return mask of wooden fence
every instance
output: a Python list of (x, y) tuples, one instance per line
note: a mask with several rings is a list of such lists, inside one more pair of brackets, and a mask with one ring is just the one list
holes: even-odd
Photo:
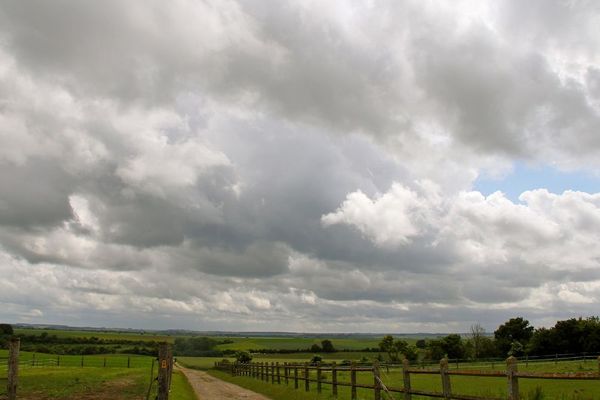
[[(215, 363), (215, 368), (229, 372), (234, 376), (246, 376), (279, 385), (283, 382), (288, 386), (292, 381), (295, 389), (299, 389), (301, 381), (305, 391), (310, 391), (311, 383), (316, 384), (317, 393), (321, 393), (323, 385), (331, 385), (333, 396), (337, 398), (339, 386), (350, 387), (350, 400), (357, 400), (357, 388), (373, 390), (373, 400), (382, 400), (382, 393), (392, 398), (391, 393), (404, 393), (403, 400), (411, 400), (413, 395), (445, 399), (468, 400), (507, 400), (505, 398), (475, 396), (455, 393), (452, 391), (451, 376), (459, 376), (495, 378), (501, 378), (506, 379), (508, 400), (519, 400), (519, 379), (587, 380), (600, 380), (600, 357), (597, 358), (598, 366), (598, 373), (581, 372), (577, 373), (545, 373), (519, 372), (516, 357), (509, 357), (506, 361), (506, 371), (449, 370), (448, 359), (441, 359), (438, 369), (423, 369), (411, 367), (408, 360), (404, 359), (402, 365), (402, 387), (386, 386), (381, 378), (381, 365), (376, 362), (371, 366), (359, 366), (354, 363), (349, 366), (339, 366), (334, 363), (325, 365), (317, 365), (270, 362), (237, 363), (219, 362)], [(431, 374), (440, 376), (442, 392), (437, 392), (411, 389), (411, 376), (415, 374)], [(373, 384), (359, 383), (356, 375), (360, 373), (368, 373), (372, 378)], [(349, 373), (350, 381), (340, 381), (337, 375), (341, 372)], [(323, 379), (323, 371), (331, 372), (331, 380)], [(311, 375), (311, 371), (317, 371)]]
[[(157, 387), (157, 400), (168, 400), (171, 384), (172, 375), (174, 364), (172, 345), (165, 343), (159, 343), (159, 351), (158, 358), (152, 361), (150, 383), (145, 398), (149, 399), (153, 385), (156, 383)], [(7, 373), (6, 395), (8, 400), (17, 400), (17, 394), (19, 369), (25, 366), (38, 367), (45, 366), (60, 366), (60, 356), (56, 359), (38, 359), (34, 358), (23, 363), (19, 363), (20, 341), (18, 338), (12, 338), (9, 343), (9, 356), (6, 363)], [(154, 367), (155, 361), (158, 361), (158, 369), (157, 376), (154, 375)], [(131, 368), (131, 360), (128, 356), (127, 361), (127, 368)], [(82, 355), (80, 367), (84, 367), (84, 360)], [(106, 358), (104, 358), (103, 366), (106, 367)]]

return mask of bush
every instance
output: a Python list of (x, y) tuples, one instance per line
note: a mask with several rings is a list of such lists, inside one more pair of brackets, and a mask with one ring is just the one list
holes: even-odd
[(251, 362), (252, 358), (252, 355), (249, 353), (245, 351), (238, 351), (235, 355), (236, 361), (240, 363), (247, 363)]

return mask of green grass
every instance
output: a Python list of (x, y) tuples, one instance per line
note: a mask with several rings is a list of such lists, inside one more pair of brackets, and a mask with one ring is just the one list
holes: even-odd
[(174, 371), (171, 384), (171, 388), (170, 399), (175, 400), (197, 400), (196, 396), (192, 388), (187, 380), (184, 375), (180, 372)]
[[(218, 345), (216, 349), (223, 350), (258, 350), (262, 349), (283, 350), (288, 350), (305, 349), (309, 348), (314, 344), (321, 345), (321, 341), (325, 339), (330, 339), (335, 348), (339, 350), (361, 350), (367, 348), (377, 348), (381, 338), (329, 338), (325, 337), (321, 338), (285, 337), (250, 337), (246, 338), (234, 337), (214, 337), (218, 340), (228, 339), (234, 341), (231, 343)], [(411, 344), (415, 343), (417, 339), (409, 338), (406, 341)]]
[[(528, 379), (520, 378), (519, 382), (522, 398), (526, 399), (534, 394), (537, 388), (541, 388), (544, 400), (600, 400), (600, 381), (550, 380)], [(250, 377), (233, 377), (223, 371), (209, 370), (212, 375), (277, 399), (332, 399), (331, 386), (324, 384), (321, 395), (316, 394), (316, 384), (311, 382), (311, 389), (308, 393), (304, 391), (304, 381), (299, 381), (300, 391), (293, 390), (293, 382), (291, 378), (289, 386), (266, 383)], [(451, 376), (452, 391), (459, 394), (485, 396), (506, 398), (506, 378), (469, 377), (459, 376)], [(567, 362), (534, 364), (530, 363), (528, 367), (523, 363), (519, 365), (519, 371), (556, 372), (581, 372), (585, 371), (598, 372), (598, 362)], [(423, 390), (441, 392), (441, 377), (437, 375), (411, 375), (412, 388)], [(382, 379), (386, 386), (399, 388), (403, 387), (401, 370), (392, 368), (388, 371), (382, 367)], [(369, 372), (361, 372), (357, 374), (358, 383), (373, 384), (373, 375)], [(372, 390), (358, 389), (359, 398), (371, 399), (373, 395)], [(340, 372), (338, 374), (338, 381), (345, 382), (350, 382), (349, 372)], [(339, 387), (340, 399), (349, 398), (349, 390), (343, 387)], [(331, 379), (331, 372), (323, 372), (325, 380)], [(497, 362), (494, 369), (502, 370), (504, 366)], [(311, 378), (316, 378), (316, 372), (312, 369), (309, 373)], [(394, 398), (400, 399), (402, 394), (396, 394)], [(417, 396), (412, 397), (416, 400), (422, 400)], [(484, 368), (491, 370), (491, 364)], [(199, 365), (207, 365), (204, 360)], [(474, 367), (479, 368), (480, 364)]]
[[(92, 355), (78, 356), (80, 355), (60, 355), (26, 352), (21, 351), (19, 357), (20, 364), (26, 367), (51, 366), (57, 366), (58, 363), (62, 367), (81, 367), (82, 358), (84, 367), (104, 367), (106, 359), (106, 368), (127, 368), (128, 362), (131, 368), (150, 368), (153, 358), (149, 356), (120, 354)], [(0, 350), (0, 366), (3, 362), (8, 356), (8, 350)]]
[[(28, 399), (44, 398), (72, 400), (87, 396), (99, 399), (140, 399), (145, 397), (150, 381), (150, 363), (146, 363), (144, 366), (132, 368), (116, 367), (111, 368), (95, 367), (34, 367), (22, 363), (19, 372), (19, 386), (18, 390), (19, 398)], [(172, 380), (170, 400), (196, 400), (195, 394), (184, 376), (179, 372), (175, 371)], [(0, 368), (0, 400), (6, 393), (6, 368)], [(156, 384), (154, 381), (151, 393), (153, 399), (156, 392)], [(157, 368), (153, 370), (156, 377)]]

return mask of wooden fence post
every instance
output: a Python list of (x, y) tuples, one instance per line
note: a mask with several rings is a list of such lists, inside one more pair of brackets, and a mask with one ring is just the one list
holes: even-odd
[(127, 368), (130, 368), (130, 363), (131, 359), (132, 358), (128, 357), (127, 362)]
[(451, 397), (451, 389), (450, 376), (448, 375), (448, 371), (449, 367), (448, 364), (448, 360), (447, 358), (443, 358), (440, 362), (440, 373), (442, 382), (442, 386), (443, 394), (445, 399), (450, 399)]
[(285, 382), (286, 386), (289, 385), (289, 373), (288, 362), (285, 362), (284, 365), (284, 374)]
[(9, 343), (9, 350), (8, 373), (8, 377), (7, 390), (8, 400), (16, 400), (17, 396), (18, 377), (19, 357), (20, 343), (20, 339), (16, 338), (12, 338)]
[(335, 399), (336, 398), (337, 398), (338, 393), (337, 378), (337, 367), (335, 362), (333, 362), (332, 365), (332, 393)]
[(351, 376), (351, 400), (357, 400), (356, 376), (356, 363), (352, 361), (351, 366), (351, 372), (350, 370)]
[(60, 367), (60, 355), (58, 355), (57, 358), (57, 367)]
[(169, 347), (170, 347), (168, 343), (164, 342), (159, 344), (159, 358), (158, 381), (158, 393), (157, 400), (168, 400), (169, 396), (169, 389), (170, 377), (172, 362), (172, 354)]
[(273, 362), (271, 362), (271, 383), (274, 384), (275, 382), (275, 363)]
[(373, 369), (374, 391), (374, 400), (381, 400), (381, 390), (382, 386), (380, 376), (379, 363), (376, 359), (373, 364)]
[(81, 358), (80, 366), (83, 367), (84, 367), (84, 355), (82, 355)]
[(412, 400), (411, 387), (410, 375), (409, 368), (410, 366), (408, 358), (404, 358), (402, 362), (403, 369), (402, 374), (403, 372), (403, 380), (404, 396), (404, 400)]
[(279, 362), (276, 362), (277, 381), (278, 384), (281, 384), (281, 377), (280, 370), (280, 366)]
[(31, 366), (35, 367), (36, 363), (36, 353), (34, 352), (32, 356), (31, 365)]
[(507, 372), (508, 390), (508, 400), (519, 400), (519, 392), (518, 377), (514, 374), (518, 371), (517, 360), (513, 355), (506, 360), (507, 365), (506, 374)]
[(103, 360), (103, 367), (106, 368), (106, 357), (104, 357)]
[(294, 367), (294, 385), (295, 389), (297, 389), (299, 388), (298, 377), (298, 367), (296, 364)]
[(320, 394), (322, 390), (322, 382), (321, 384), (322, 375), (321, 366), (319, 362), (317, 365), (316, 375), (317, 373), (317, 393), (319, 393)]
[(308, 363), (306, 361), (304, 364), (304, 368), (305, 386), (305, 391), (307, 392), (310, 390), (309, 375)]

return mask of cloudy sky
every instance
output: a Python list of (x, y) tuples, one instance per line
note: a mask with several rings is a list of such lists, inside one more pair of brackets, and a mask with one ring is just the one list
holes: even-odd
[(522, 315), (537, 326), (553, 324), (556, 319), (597, 314), (600, 302), (600, 5), (594, 1), (311, 1), (35, 1), (5, 0), (0, 2), (0, 320), (18, 322), (120, 327), (327, 332), (461, 332), (477, 321), (490, 331), (510, 317)]

